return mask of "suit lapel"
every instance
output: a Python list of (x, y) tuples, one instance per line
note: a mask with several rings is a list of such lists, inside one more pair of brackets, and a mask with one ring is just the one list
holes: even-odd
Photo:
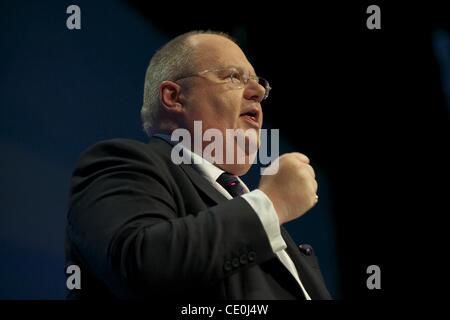
[[(201, 191), (205, 195), (218, 204), (227, 201), (228, 199), (212, 186), (210, 182), (205, 178), (195, 169), (193, 164), (186, 164), (182, 163), (176, 167), (181, 168), (186, 174), (189, 178), (195, 187)], [(170, 157), (171, 152), (173, 145), (167, 137), (155, 135), (150, 141), (152, 141), (158, 145), (161, 146), (161, 150), (165, 153)]]
[(199, 173), (192, 165), (184, 164), (180, 164), (180, 167), (186, 174), (195, 186), (211, 199), (218, 204), (228, 201), (228, 199), (216, 189), (212, 186), (210, 182)]
[(319, 271), (317, 267), (312, 265), (307, 260), (306, 256), (302, 253), (301, 253), (296, 244), (285, 229), (286, 228), (281, 227), (281, 232), (287, 246), (286, 250), (296, 267), (301, 281), (306, 290), (312, 299), (331, 299), (327, 289), (326, 288)]

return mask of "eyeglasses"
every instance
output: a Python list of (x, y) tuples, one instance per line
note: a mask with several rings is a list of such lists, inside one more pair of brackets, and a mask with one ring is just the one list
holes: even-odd
[(263, 100), (268, 98), (271, 88), (269, 82), (265, 79), (257, 76), (253, 76), (238, 70), (237, 68), (227, 68), (223, 69), (211, 69), (205, 70), (192, 74), (180, 77), (173, 81), (177, 81), (186, 78), (197, 76), (201, 76), (208, 73), (215, 73), (220, 79), (229, 81), (237, 88), (242, 88), (250, 81), (248, 80), (253, 80), (263, 87), (265, 89), (265, 93), (263, 97)]

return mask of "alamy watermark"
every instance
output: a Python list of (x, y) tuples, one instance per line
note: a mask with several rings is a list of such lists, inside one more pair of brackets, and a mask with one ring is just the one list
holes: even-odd
[(366, 273), (371, 275), (367, 278), (366, 285), (369, 290), (380, 289), (381, 289), (381, 270), (379, 266), (377, 265), (371, 265), (367, 267)]
[(80, 30), (81, 28), (81, 10), (79, 6), (75, 5), (71, 5), (67, 7), (66, 12), (66, 13), (71, 15), (67, 17), (66, 23), (66, 27), (70, 30)]
[(371, 5), (367, 7), (366, 13), (371, 15), (367, 18), (366, 23), (366, 25), (369, 30), (380, 29), (381, 29), (381, 10), (379, 6), (375, 5)]
[(73, 290), (75, 289), (80, 290), (81, 288), (81, 270), (79, 266), (77, 265), (68, 265), (66, 269), (66, 274), (68, 275), (66, 281), (66, 286), (69, 290)]
[[(226, 129), (225, 134), (217, 128), (210, 128), (204, 131), (202, 127), (202, 121), (194, 121), (194, 128), (193, 137), (189, 130), (182, 128), (175, 129), (172, 133), (171, 137), (171, 141), (178, 142), (173, 148), (171, 154), (171, 159), (174, 164), (199, 164), (205, 161), (215, 164), (254, 164), (258, 163), (264, 166), (261, 170), (261, 175), (272, 175), (278, 173), (278, 161), (274, 161), (278, 158), (280, 152), (279, 147), (279, 129), (262, 129), (258, 130), (254, 129)], [(199, 156), (197, 157), (191, 153), (185, 152), (186, 149)]]

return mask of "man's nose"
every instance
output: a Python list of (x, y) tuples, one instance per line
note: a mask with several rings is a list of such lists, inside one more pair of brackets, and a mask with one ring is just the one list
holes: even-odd
[(266, 89), (254, 79), (249, 79), (249, 80), (245, 86), (244, 93), (244, 97), (249, 100), (253, 100), (260, 103), (263, 99), (264, 98)]

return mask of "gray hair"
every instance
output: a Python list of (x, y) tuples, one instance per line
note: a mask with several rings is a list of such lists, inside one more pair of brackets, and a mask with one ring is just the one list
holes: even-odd
[(193, 73), (194, 66), (196, 65), (194, 48), (190, 43), (189, 38), (194, 35), (203, 34), (208, 34), (219, 35), (236, 42), (232, 37), (225, 33), (208, 30), (206, 31), (201, 30), (199, 31), (193, 31), (182, 34), (171, 40), (156, 52), (151, 59), (145, 75), (143, 102), (141, 110), (141, 117), (144, 131), (150, 136), (151, 134), (151, 128), (155, 127), (160, 111), (160, 96), (159, 98), (160, 84), (166, 80), (175, 80), (187, 74)]

